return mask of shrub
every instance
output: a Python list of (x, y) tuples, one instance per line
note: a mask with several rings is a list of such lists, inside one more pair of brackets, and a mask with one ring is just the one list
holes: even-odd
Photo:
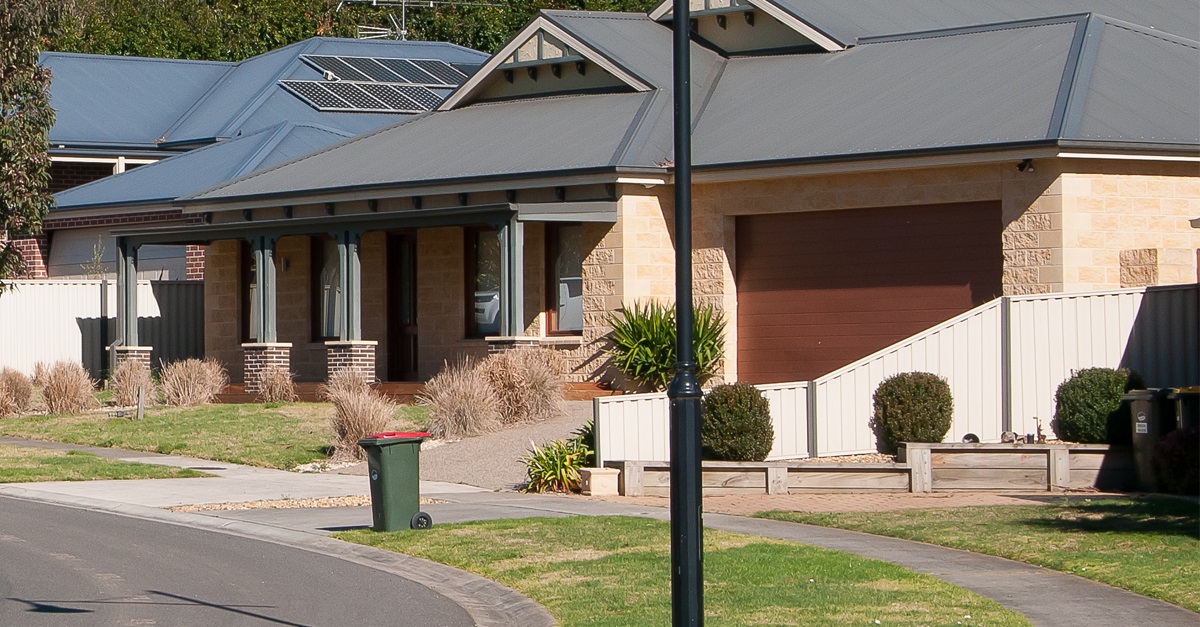
[[(609, 337), (612, 362), (626, 376), (654, 390), (664, 389), (674, 375), (676, 356), (676, 325), (674, 308), (658, 302), (651, 302), (644, 305), (635, 303), (607, 316), (607, 322), (613, 329)], [(712, 377), (716, 371), (723, 353), (725, 320), (721, 312), (710, 306), (695, 307), (693, 330), (693, 346), (697, 367), (697, 377), (702, 384)]]
[(571, 492), (580, 490), (580, 477), (579, 470), (585, 466), (585, 461), (592, 452), (580, 439), (575, 438), (568, 440), (554, 440), (539, 448), (534, 444), (528, 455), (521, 457), (527, 468), (528, 484), (523, 488), (523, 492)]
[(702, 453), (704, 459), (728, 461), (763, 461), (773, 446), (774, 433), (768, 402), (761, 392), (750, 384), (738, 382), (714, 387), (703, 399), (701, 435)]
[(506, 424), (543, 421), (558, 414), (563, 396), (562, 359), (557, 351), (541, 348), (520, 348), (491, 355), (479, 365), (499, 400), (501, 423)]
[(135, 360), (124, 360), (113, 371), (110, 378), (109, 385), (112, 391), (114, 404), (118, 406), (132, 406), (138, 403), (138, 389), (145, 389), (145, 397), (147, 401), (152, 401), (155, 397), (154, 384), (150, 370), (143, 362)]
[(32, 378), (31, 376), (34, 387), (44, 387), (50, 368), (46, 363), (47, 362), (39, 361), (34, 364)]
[(94, 400), (94, 382), (80, 363), (58, 361), (45, 374), (45, 382), (43, 386), (43, 396), (50, 414), (68, 414), (79, 413), (91, 406)]
[(464, 358), (454, 364), (445, 364), (442, 371), (427, 382), (424, 390), (418, 397), (419, 401), (429, 407), (430, 429), (431, 437), (439, 439), (457, 438), (491, 431), (502, 421), (500, 400), (483, 371), (470, 358)]
[(279, 366), (272, 366), (267, 368), (260, 373), (258, 400), (263, 403), (292, 402), (297, 399), (293, 378), (293, 374), (289, 369)]
[(873, 396), (874, 414), (871, 423), (879, 442), (880, 449), (886, 452), (895, 452), (898, 442), (941, 442), (952, 425), (953, 411), (953, 400), (950, 387), (946, 380), (931, 373), (918, 372), (896, 374), (880, 383)]
[(1167, 493), (1196, 496), (1200, 494), (1200, 429), (1190, 428), (1172, 430), (1157, 444), (1154, 452), (1153, 465), (1159, 490)]
[(395, 414), (396, 406), (389, 400), (369, 387), (365, 379), (356, 372), (344, 370), (334, 374), (324, 392), (336, 409), (330, 423), (336, 436), (334, 458), (338, 460), (362, 460), (365, 452), (357, 445), (359, 440), (373, 433), (385, 431)]
[(365, 392), (371, 389), (368, 380), (357, 372), (351, 370), (344, 369), (334, 371), (329, 377), (328, 381), (320, 390), (321, 396), (328, 401), (332, 401), (335, 395), (346, 393)]
[(586, 423), (572, 432), (572, 440), (578, 440), (588, 451), (583, 464), (584, 467), (591, 467), (595, 465), (595, 448), (596, 446), (594, 417), (589, 419)]
[(1121, 396), (1128, 390), (1142, 387), (1141, 378), (1127, 369), (1088, 368), (1076, 371), (1058, 387), (1055, 396), (1055, 415), (1051, 423), (1051, 428), (1060, 440), (1081, 443), (1102, 443), (1121, 444), (1128, 443), (1131, 439), (1128, 410), (1122, 405)]
[(187, 359), (163, 365), (160, 374), (161, 393), (165, 403), (174, 406), (187, 406), (212, 403), (228, 383), (228, 378), (222, 366), (215, 360)]
[(20, 372), (10, 368), (4, 368), (0, 373), (0, 418), (21, 416), (30, 408), (33, 392), (33, 386), (29, 378)]

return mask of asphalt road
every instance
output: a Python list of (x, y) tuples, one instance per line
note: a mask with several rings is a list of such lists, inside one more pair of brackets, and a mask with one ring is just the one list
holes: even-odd
[(320, 554), (224, 534), (103, 513), (0, 497), (0, 626), (75, 625), (137, 626), (154, 625), (245, 625), (330, 626), (377, 625), (458, 626), (474, 624), (465, 611), (445, 597), (398, 576)]

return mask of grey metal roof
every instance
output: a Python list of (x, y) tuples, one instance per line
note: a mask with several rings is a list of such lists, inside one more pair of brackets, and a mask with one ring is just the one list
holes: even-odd
[(169, 203), (179, 196), (194, 192), (313, 151), (347, 137), (346, 133), (320, 127), (280, 123), (250, 134), (214, 144), (61, 192), (55, 195), (57, 203), (52, 212)]
[(313, 38), (237, 63), (188, 61), (44, 52), (40, 60), (53, 71), (52, 104), (59, 113), (51, 133), (52, 151), (59, 148), (132, 147), (143, 149), (179, 150), (246, 133), (251, 133), (286, 120), (298, 124), (319, 124), (354, 133), (375, 129), (402, 119), (396, 114), (335, 113), (316, 111), (279, 87), (279, 78), (320, 79), (322, 75), (299, 59), (301, 54), (336, 54), (358, 56), (432, 58), (461, 63), (482, 63), (487, 55), (447, 43)]
[[(734, 58), (711, 64), (713, 80), (697, 80), (693, 88), (698, 115), (693, 141), (696, 168), (739, 168), (785, 161), (866, 159), (889, 154), (919, 154), (936, 151), (970, 152), (1017, 146), (1091, 142), (1096, 150), (1144, 149), (1148, 146), (1193, 153), (1200, 142), (1200, 107), (1196, 107), (1200, 61), (1196, 43), (1111, 19), (1080, 15), (870, 40), (842, 52)], [(226, 204), (384, 188), (401, 189), (469, 179), (506, 179), (598, 169), (655, 168), (672, 159), (669, 88), (637, 94), (577, 95), (473, 105), (425, 115), (298, 160), (189, 197), (185, 203)], [(635, 18), (591, 15), (577, 21), (554, 12), (553, 17), (564, 29), (587, 28), (586, 40), (608, 37), (599, 46), (615, 55), (640, 56), (638, 63), (651, 63), (608, 30), (635, 33), (648, 49), (671, 35), (662, 24), (657, 37)], [(672, 60), (667, 54), (652, 61), (668, 69)], [(660, 77), (664, 72), (645, 67), (638, 73)], [(693, 45), (693, 55), (710, 54)]]
[(154, 59), (48, 52), (41, 55), (40, 62), (52, 71), (51, 104), (57, 111), (56, 122), (50, 132), (51, 145), (62, 145), (136, 146), (153, 148), (166, 129), (181, 116), (215, 83), (233, 67), (232, 63)]

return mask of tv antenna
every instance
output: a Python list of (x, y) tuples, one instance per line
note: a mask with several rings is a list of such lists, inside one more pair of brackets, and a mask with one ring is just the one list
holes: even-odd
[(502, 5), (486, 2), (447, 0), (341, 0), (337, 7), (338, 11), (345, 5), (360, 4), (368, 4), (374, 7), (380, 6), (389, 7), (400, 6), (400, 17), (398, 21), (394, 12), (387, 14), (392, 26), (387, 27), (360, 25), (356, 26), (356, 36), (360, 39), (380, 39), (391, 38), (404, 41), (408, 40), (407, 19), (407, 8), (432, 8), (443, 5), (458, 6), (484, 6), (497, 7)]

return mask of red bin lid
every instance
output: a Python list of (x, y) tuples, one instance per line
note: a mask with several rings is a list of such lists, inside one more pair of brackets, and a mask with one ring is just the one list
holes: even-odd
[(369, 438), (384, 439), (403, 438), (407, 439), (422, 438), (429, 438), (429, 432), (381, 432), (379, 433), (374, 433), (367, 436)]

